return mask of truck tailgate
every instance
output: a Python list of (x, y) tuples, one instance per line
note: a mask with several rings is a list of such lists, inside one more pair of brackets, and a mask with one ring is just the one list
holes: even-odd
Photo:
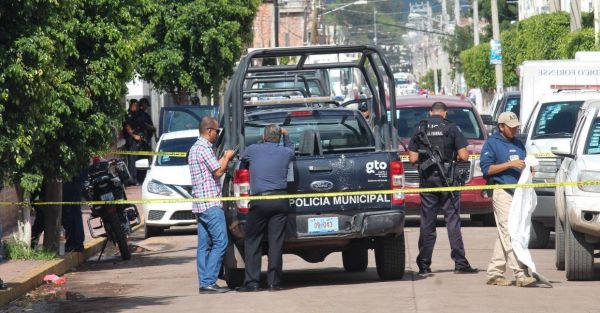
[(318, 214), (332, 212), (340, 213), (346, 211), (355, 211), (360, 210), (375, 211), (388, 210), (392, 209), (391, 200), (391, 195), (387, 194), (369, 195), (365, 194), (357, 195), (345, 195), (330, 197), (319, 195), (319, 193), (354, 191), (385, 190), (390, 188), (390, 163), (392, 156), (391, 152), (371, 152), (367, 153), (353, 153), (318, 156), (299, 156), (294, 163), (294, 176), (288, 187), (295, 193), (301, 194), (316, 193), (314, 197), (290, 199), (290, 208), (292, 213), (313, 213)]

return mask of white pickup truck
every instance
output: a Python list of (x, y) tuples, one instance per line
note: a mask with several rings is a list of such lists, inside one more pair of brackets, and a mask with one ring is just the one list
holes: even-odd
[[(578, 185), (576, 186), (558, 186), (555, 191), (556, 211), (555, 225), (556, 233), (556, 268), (560, 270), (566, 270), (566, 276), (568, 280), (590, 280), (594, 278), (594, 249), (600, 248), (600, 189), (600, 185)], [(556, 178), (556, 182), (570, 182), (596, 180), (600, 180), (600, 100), (588, 100), (583, 104), (569, 148), (552, 150), (554, 154), (564, 157)]]
[[(552, 150), (567, 150), (574, 131), (579, 111), (585, 101), (593, 99), (600, 99), (600, 91), (583, 89), (564, 90), (542, 95), (530, 113), (530, 117), (523, 129), (522, 141), (524, 142), (528, 154), (537, 154), (540, 162), (533, 176), (533, 182), (542, 183), (554, 181), (558, 169), (562, 161), (562, 157), (552, 154)], [(532, 216), (532, 231), (528, 248), (544, 248), (548, 243), (550, 232), (554, 227), (555, 205), (554, 188), (536, 188), (538, 199), (538, 204)]]

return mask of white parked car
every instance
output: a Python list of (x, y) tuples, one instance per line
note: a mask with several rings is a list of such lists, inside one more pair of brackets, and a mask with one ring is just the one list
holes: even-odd
[[(560, 270), (566, 270), (566, 276), (568, 280), (590, 280), (594, 278), (594, 249), (600, 248), (600, 185), (579, 185), (575, 186), (556, 187), (555, 197), (556, 213), (555, 223), (556, 233), (556, 268)], [(556, 182), (570, 182), (596, 180), (600, 180), (600, 100), (588, 100), (582, 105), (575, 131), (571, 140), (570, 150), (553, 149), (554, 153), (564, 157), (556, 177)]]
[[(136, 168), (141, 169), (147, 169), (147, 174), (142, 187), (142, 199), (172, 199), (193, 198), (191, 188), (191, 178), (186, 157), (159, 156), (153, 156), (151, 163), (146, 159), (136, 161)], [(163, 230), (173, 226), (183, 226), (196, 224), (195, 216), (192, 212), (192, 201), (183, 203), (150, 203), (144, 204), (145, 232), (146, 238), (160, 234)], [(199, 137), (198, 129), (171, 132), (163, 134), (160, 138), (156, 148), (156, 152), (187, 152)]]

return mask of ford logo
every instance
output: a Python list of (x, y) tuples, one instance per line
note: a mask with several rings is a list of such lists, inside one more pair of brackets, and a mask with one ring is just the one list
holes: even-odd
[(310, 184), (311, 189), (315, 190), (316, 191), (328, 191), (332, 189), (334, 185), (332, 182), (324, 180), (319, 180), (321, 181), (315, 181)]

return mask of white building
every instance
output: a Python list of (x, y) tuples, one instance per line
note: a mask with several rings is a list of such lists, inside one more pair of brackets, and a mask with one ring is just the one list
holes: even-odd
[[(571, 0), (519, 0), (519, 20), (522, 20), (538, 14), (547, 13), (555, 11), (563, 11), (569, 13), (571, 5)], [(593, 0), (579, 0), (581, 12), (593, 12)]]

